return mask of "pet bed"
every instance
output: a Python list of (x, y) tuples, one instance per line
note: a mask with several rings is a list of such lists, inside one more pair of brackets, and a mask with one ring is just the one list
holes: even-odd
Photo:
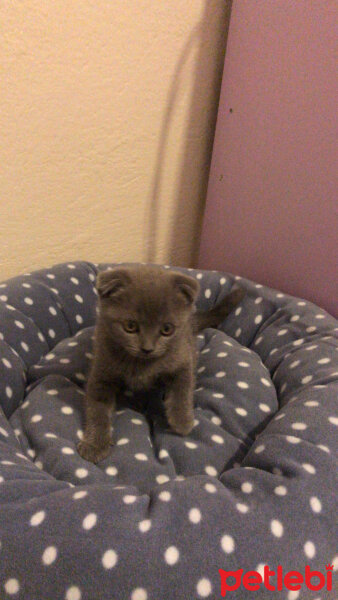
[[(129, 394), (119, 407), (113, 423), (113, 445), (109, 457), (97, 465), (82, 460), (75, 447), (83, 434), (83, 406), (84, 388), (92, 353), (96, 300), (95, 282), (97, 271), (109, 267), (78, 261), (20, 276), (0, 284), (0, 575), (0, 597), (27, 600), (147, 600), (221, 599), (220, 570), (264, 573), (264, 565), (304, 573), (305, 565), (326, 575), (325, 564), (334, 564), (337, 535), (335, 516), (337, 424), (337, 324), (333, 317), (315, 305), (227, 273), (189, 270), (200, 282), (199, 308), (210, 308), (228, 293), (237, 279), (247, 296), (218, 329), (206, 329), (197, 339), (199, 354), (195, 395), (195, 425), (186, 439), (167, 430), (156, 394), (138, 399)], [(303, 584), (300, 591), (269, 592), (262, 584), (254, 593), (242, 585), (227, 594), (227, 598), (330, 598), (330, 591), (309, 591)]]

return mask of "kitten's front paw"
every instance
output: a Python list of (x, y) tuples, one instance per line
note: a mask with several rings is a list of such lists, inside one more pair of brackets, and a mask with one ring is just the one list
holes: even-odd
[(95, 447), (84, 440), (78, 443), (77, 447), (78, 453), (79, 451), (80, 456), (86, 460), (95, 464), (106, 458), (108, 456), (110, 449), (110, 445), (99, 448)]
[(194, 420), (193, 418), (188, 420), (183, 419), (181, 420), (176, 418), (175, 420), (171, 418), (169, 415), (168, 420), (169, 424), (172, 430), (176, 433), (180, 435), (184, 436), (188, 435), (191, 431), (193, 427)]

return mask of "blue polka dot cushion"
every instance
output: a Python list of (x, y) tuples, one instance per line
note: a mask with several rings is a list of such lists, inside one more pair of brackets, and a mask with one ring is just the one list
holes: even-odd
[[(337, 489), (337, 321), (317, 306), (241, 278), (247, 296), (218, 329), (207, 329), (197, 338), (199, 357), (195, 395), (195, 422), (191, 434), (184, 439), (165, 429), (155, 410), (159, 400), (151, 397), (142, 412), (130, 398), (120, 405), (113, 423), (114, 445), (109, 456), (97, 465), (85, 462), (75, 449), (83, 434), (83, 407), (84, 389), (92, 354), (92, 343), (96, 311), (96, 272), (109, 266), (78, 262), (31, 273), (0, 283), (0, 599), (26, 600), (170, 600), (234, 598), (240, 600), (278, 598), (293, 599), (332, 598), (328, 585), (311, 589), (305, 583), (305, 569), (326, 575), (326, 565), (337, 567), (336, 493)], [(226, 273), (190, 271), (200, 282), (199, 308), (211, 308), (227, 294), (237, 278)], [(298, 571), (304, 579), (302, 586), (277, 588), (276, 574), (266, 583), (263, 570), (268, 566), (270, 570)], [(244, 574), (255, 571), (256, 589), (245, 586)], [(319, 579), (311, 579), (314, 588)]]

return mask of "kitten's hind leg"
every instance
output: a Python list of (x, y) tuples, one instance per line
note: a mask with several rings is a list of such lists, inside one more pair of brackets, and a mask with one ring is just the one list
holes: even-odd
[(168, 422), (172, 429), (177, 433), (181, 435), (188, 435), (193, 427), (194, 416), (193, 407), (193, 398), (194, 378), (192, 366), (187, 366), (174, 375), (170, 382), (167, 383), (164, 403), (165, 405), (165, 410)]
[(89, 381), (86, 397), (86, 407), (85, 428), (83, 440), (79, 442), (77, 448), (79, 453), (85, 460), (96, 463), (106, 458), (109, 453), (111, 441), (111, 416), (115, 406), (115, 390), (106, 384), (97, 382)]

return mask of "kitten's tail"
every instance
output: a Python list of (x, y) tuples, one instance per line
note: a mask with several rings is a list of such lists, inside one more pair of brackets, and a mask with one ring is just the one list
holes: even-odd
[(193, 330), (195, 334), (204, 329), (210, 327), (216, 328), (240, 302), (245, 295), (245, 291), (241, 288), (237, 288), (229, 293), (221, 302), (212, 309), (208, 311), (196, 311), (193, 316)]

